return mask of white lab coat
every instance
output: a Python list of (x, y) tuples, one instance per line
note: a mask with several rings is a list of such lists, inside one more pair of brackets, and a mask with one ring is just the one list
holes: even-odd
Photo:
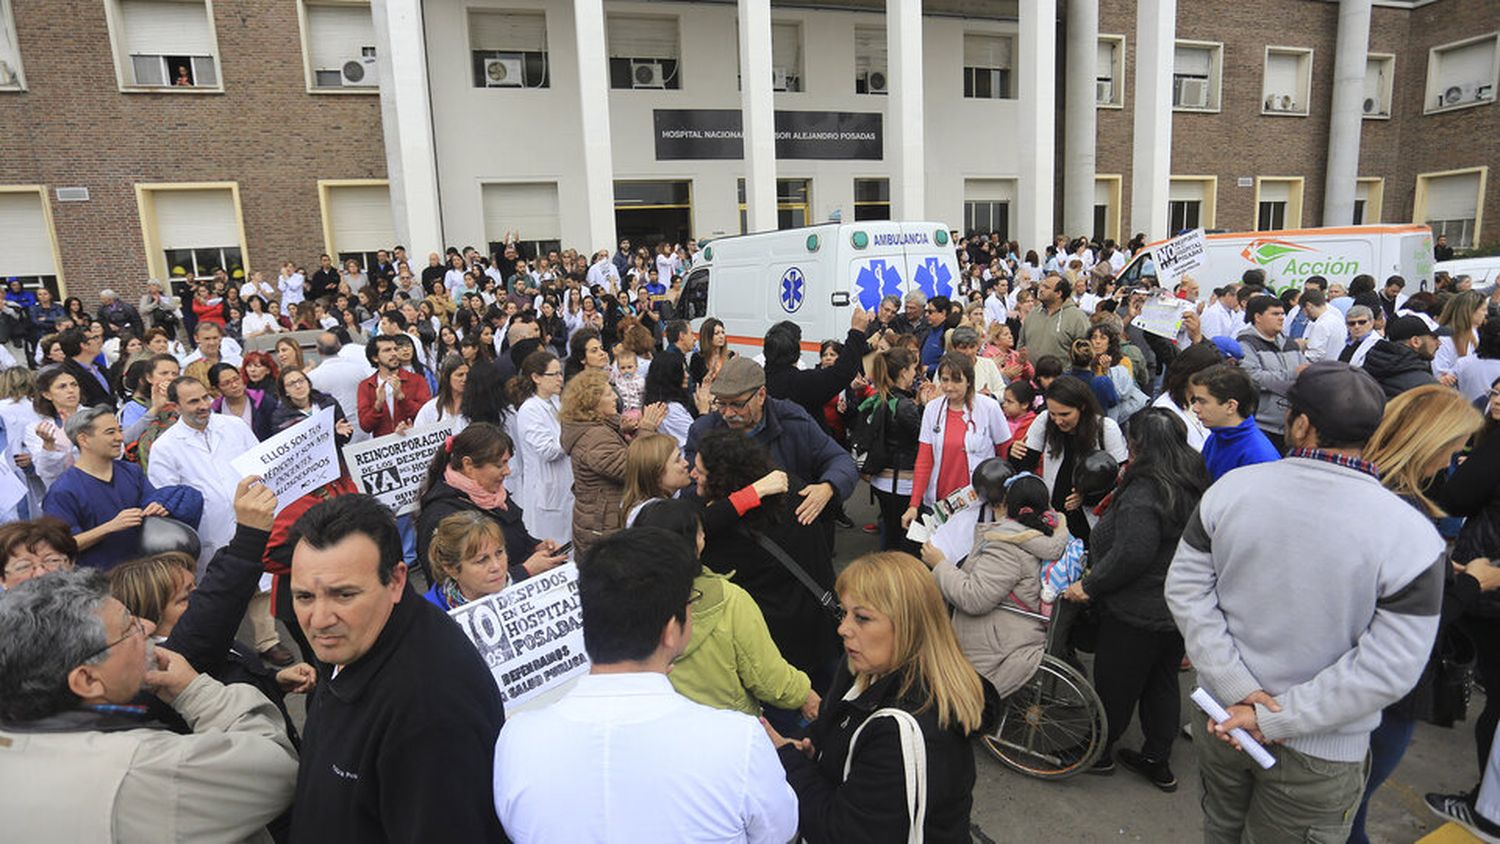
[(572, 462), (560, 443), (559, 400), (555, 395), (550, 401), (533, 395), (523, 403), (516, 414), (519, 437), (516, 447), (525, 469), (526, 500), (524, 504), (524, 522), (529, 533), (540, 540), (552, 539), (560, 544), (571, 541), (574, 504)]
[[(963, 418), (968, 428), (964, 438), (969, 474), (983, 461), (1004, 453), (1001, 449), (1011, 438), (1010, 427), (997, 400), (976, 392), (972, 407), (963, 410)], [(933, 468), (923, 495), (923, 504), (931, 506), (936, 500), (937, 480), (942, 463), (945, 432), (943, 428), (947, 418), (948, 403), (946, 398), (941, 397), (928, 403), (924, 410), (919, 435), (919, 443), (929, 444), (933, 453)]]
[(216, 551), (229, 543), (235, 533), (234, 495), (241, 476), (230, 462), (260, 444), (250, 426), (237, 416), (216, 413), (211, 415), (204, 431), (198, 431), (180, 419), (159, 436), (152, 445), (148, 467), (148, 478), (156, 488), (171, 485), (188, 485), (197, 489), (203, 494), (204, 504), (198, 531), (202, 546), (199, 562), (199, 574)]

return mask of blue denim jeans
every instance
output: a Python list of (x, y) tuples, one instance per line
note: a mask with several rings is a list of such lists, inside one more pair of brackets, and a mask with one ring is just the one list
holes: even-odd
[(1403, 757), (1412, 737), (1416, 724), (1415, 718), (1393, 715), (1389, 710), (1382, 712), (1381, 724), (1370, 735), (1371, 755), (1371, 764), (1369, 777), (1359, 809), (1354, 819), (1348, 840), (1349, 844), (1369, 844), (1365, 828), (1370, 800), (1374, 793), (1394, 771)]

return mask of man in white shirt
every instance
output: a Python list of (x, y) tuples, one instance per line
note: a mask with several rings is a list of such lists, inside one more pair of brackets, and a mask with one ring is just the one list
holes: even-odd
[(1234, 337), (1243, 326), (1243, 321), (1240, 315), (1236, 284), (1224, 287), (1222, 293), (1216, 295), (1215, 301), (1204, 308), (1201, 317), (1202, 334), (1206, 338), (1221, 336)]
[(590, 287), (598, 286), (604, 288), (606, 293), (616, 293), (620, 287), (620, 276), (618, 271), (610, 260), (607, 250), (600, 250), (594, 257), (594, 261), (587, 273), (587, 282)]
[(250, 278), (240, 287), (240, 295), (242, 300), (247, 300), (253, 296), (261, 296), (269, 305), (276, 302), (278, 298), (277, 288), (265, 280), (263, 273), (256, 271), (251, 273)]
[(206, 386), (192, 376), (181, 376), (168, 385), (168, 400), (179, 405), (180, 419), (157, 438), (151, 448), (148, 475), (153, 486), (190, 485), (202, 493), (204, 504), (198, 532), (202, 545), (199, 560), (200, 572), (216, 551), (230, 542), (235, 530), (234, 496), (241, 477), (230, 462), (260, 444), (250, 426), (236, 416), (212, 413), (212, 396)]
[(369, 439), (369, 434), (358, 426), (357, 399), (358, 384), (372, 374), (374, 370), (367, 362), (362, 347), (352, 344), (346, 349), (335, 334), (326, 331), (318, 336), (316, 346), (319, 358), (319, 364), (307, 374), (314, 388), (333, 397), (344, 411), (346, 416), (355, 428), (353, 440), (357, 442)]
[(305, 277), (295, 266), (292, 262), (287, 261), (282, 266), (277, 286), (281, 296), (282, 315), (291, 316), (293, 308), (304, 300)]
[(1307, 313), (1309, 320), (1305, 336), (1301, 341), (1308, 362), (1313, 363), (1324, 360), (1337, 360), (1347, 342), (1347, 330), (1342, 313), (1328, 304), (1325, 293), (1315, 287), (1311, 287), (1302, 295), (1300, 307)]
[(624, 836), (638, 841), (786, 843), (798, 827), (797, 801), (764, 728), (753, 718), (740, 712), (710, 709), (675, 692), (666, 673), (686, 647), (691, 634), (690, 607), (701, 595), (692, 586), (700, 567), (685, 539), (658, 528), (631, 528), (600, 541), (580, 568), (578, 583), (585, 646), (592, 668), (565, 697), (547, 708), (519, 713), (509, 718), (496, 744), (493, 785), (496, 811), (509, 838), (518, 843), (550, 841), (599, 841)]

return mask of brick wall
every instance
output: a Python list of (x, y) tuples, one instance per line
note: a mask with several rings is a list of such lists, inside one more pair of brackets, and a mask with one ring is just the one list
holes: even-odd
[(110, 285), (123, 292), (140, 290), (148, 271), (134, 186), (138, 182), (238, 181), (250, 269), (274, 271), (283, 256), (313, 264), (324, 243), (316, 182), (328, 178), (385, 178), (378, 96), (307, 94), (296, 5), (290, 0), (220, 0), (214, 4), (224, 94), (120, 93), (114, 68), (103, 4), (100, 0), (49, 0), (45, 3), (13, 3), (29, 91), (0, 94), (0, 183), (89, 187), (91, 201), (60, 203), (48, 191), (68, 290), (94, 308), (97, 290)]
[[(1218, 176), (1217, 227), (1231, 231), (1255, 228), (1254, 187), (1236, 187), (1239, 177), (1304, 176), (1303, 225), (1321, 225), (1337, 22), (1337, 4), (1305, 0), (1270, 0), (1260, 4), (1178, 3), (1177, 38), (1224, 43), (1220, 112), (1214, 113), (1173, 112), (1173, 174)], [(1370, 52), (1396, 54), (1391, 120), (1363, 120), (1359, 176), (1385, 178), (1382, 219), (1386, 222), (1410, 222), (1416, 173), (1488, 164), (1493, 182), (1500, 174), (1500, 104), (1437, 115), (1422, 114), (1429, 47), (1500, 29), (1500, 4), (1489, 0), (1443, 0), (1413, 11), (1376, 6), (1372, 14)], [(1100, 32), (1127, 34), (1126, 108), (1098, 110), (1098, 173), (1123, 173), (1125, 219), (1129, 219), (1136, 44), (1135, 0), (1101, 0)], [(1261, 115), (1265, 46), (1311, 47), (1314, 51), (1309, 116), (1303, 117)], [(1500, 242), (1500, 190), (1490, 189), (1486, 198), (1484, 242)]]

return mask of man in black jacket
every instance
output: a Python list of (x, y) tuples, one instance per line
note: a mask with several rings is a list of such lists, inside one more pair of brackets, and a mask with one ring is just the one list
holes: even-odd
[(1438, 339), (1424, 321), (1416, 316), (1401, 316), (1391, 321), (1387, 327), (1387, 338), (1376, 342), (1368, 351), (1362, 368), (1377, 380), (1389, 400), (1410, 389), (1437, 382), (1431, 371), (1431, 364), (1438, 346)]
[(115, 403), (109, 391), (105, 377), (94, 362), (102, 347), (103, 326), (93, 326), (86, 335), (84, 329), (72, 328), (58, 334), (58, 341), (66, 359), (59, 365), (77, 380), (80, 391), (80, 406), (90, 407), (102, 404), (114, 407)]
[(822, 424), (824, 407), (830, 400), (849, 387), (851, 382), (861, 372), (862, 360), (869, 350), (864, 333), (873, 315), (856, 304), (850, 320), (850, 328), (836, 362), (828, 368), (798, 369), (797, 364), (801, 354), (801, 328), (795, 322), (785, 321), (773, 325), (763, 339), (765, 383), (767, 393), (772, 397), (791, 401), (799, 405)]
[(320, 678), (307, 712), (292, 821), (292, 840), (326, 842), (410, 841), (488, 842), (505, 840), (486, 783), (492, 782), (494, 746), (504, 719), (500, 693), (484, 661), (454, 622), (408, 587), (399, 534), (391, 513), (370, 495), (341, 495), (313, 506), (293, 526), (292, 597), (297, 618), (316, 655)]

